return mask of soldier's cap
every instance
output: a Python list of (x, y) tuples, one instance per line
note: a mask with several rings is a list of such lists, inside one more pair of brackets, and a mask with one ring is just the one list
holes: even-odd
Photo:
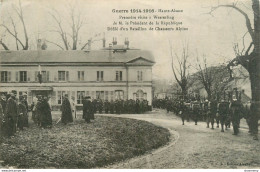
[(90, 96), (86, 96), (85, 99), (91, 99), (91, 97)]

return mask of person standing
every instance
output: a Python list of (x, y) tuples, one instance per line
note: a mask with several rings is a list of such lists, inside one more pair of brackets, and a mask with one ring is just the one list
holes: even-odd
[(26, 105), (24, 101), (24, 97), (22, 96), (19, 97), (18, 111), (18, 115), (17, 128), (18, 126), (19, 130), (23, 130), (23, 127), (27, 127), (28, 123), (28, 120), (27, 109)]
[(73, 122), (72, 112), (71, 107), (71, 105), (68, 99), (68, 94), (65, 94), (64, 99), (62, 103), (61, 110), (62, 112), (61, 121), (64, 125), (65, 124), (72, 122)]
[(91, 101), (90, 102), (90, 97), (88, 96), (84, 98), (83, 103), (83, 120), (84, 118), (86, 122), (89, 123), (90, 123), (90, 118), (91, 120), (92, 113), (94, 113), (93, 109), (93, 105)]
[(0, 104), (0, 144), (2, 142), (4, 133), (3, 132), (3, 124), (4, 118), (3, 109), (1, 103)]
[(72, 114), (74, 115), (75, 119), (77, 118), (76, 109), (75, 97), (71, 97), (71, 104)]
[(52, 126), (52, 120), (51, 107), (49, 103), (49, 99), (46, 95), (43, 100), (44, 113), (45, 115), (44, 127), (48, 127), (51, 128)]
[(9, 136), (13, 136), (16, 131), (17, 120), (18, 116), (18, 109), (16, 101), (15, 95), (13, 92), (10, 94), (10, 98), (7, 100), (6, 109), (7, 126), (8, 127), (7, 131), (7, 135)]

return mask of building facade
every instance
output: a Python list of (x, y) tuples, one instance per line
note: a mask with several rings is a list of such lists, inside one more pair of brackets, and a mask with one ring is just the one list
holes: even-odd
[[(6, 94), (16, 89), (18, 95), (27, 94), (28, 105), (35, 101), (37, 95), (45, 95), (49, 97), (51, 106), (57, 110), (61, 104), (64, 94), (68, 94), (70, 99), (74, 98), (78, 107), (82, 106), (82, 100), (84, 96), (91, 96), (92, 99), (112, 100), (121, 99), (146, 99), (151, 106), (152, 96), (152, 67), (154, 64), (154, 58), (151, 52), (137, 49), (112, 47), (100, 50), (78, 51), (51, 51), (47, 50), (27, 51), (0, 51), (1, 78), (0, 89), (1, 94)], [(39, 82), (39, 72), (41, 76), (42, 83)]]

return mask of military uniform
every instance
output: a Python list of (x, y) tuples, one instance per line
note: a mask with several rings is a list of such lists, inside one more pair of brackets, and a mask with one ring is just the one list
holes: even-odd
[(221, 132), (224, 132), (224, 125), (226, 125), (226, 130), (227, 128), (228, 115), (229, 107), (229, 103), (224, 101), (223, 101), (219, 103), (217, 109), (218, 115), (219, 113), (219, 118), (221, 125)]
[(233, 101), (232, 103), (231, 101), (230, 107), (230, 111), (231, 119), (233, 127), (233, 128), (234, 133), (232, 134), (237, 135), (239, 131), (239, 129), (240, 117), (241, 113), (240, 115), (242, 108), (242, 104), (238, 101)]

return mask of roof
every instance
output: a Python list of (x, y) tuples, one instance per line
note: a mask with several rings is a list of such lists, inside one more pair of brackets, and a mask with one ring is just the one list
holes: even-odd
[(121, 63), (126, 63), (134, 60), (141, 57), (153, 63), (154, 63), (154, 56), (150, 51), (134, 49), (133, 50), (129, 49), (129, 50), (120, 51), (110, 50), (92, 50), (88, 51), (76, 50), (63, 51), (59, 50), (42, 50), (38, 51), (36, 50), (30, 51), (32, 50), (23, 51), (25, 50), (15, 51), (0, 51), (0, 64), (21, 63), (60, 63), (58, 62), (67, 63), (81, 63), (79, 62), (88, 63), (114, 63), (112, 62)]

